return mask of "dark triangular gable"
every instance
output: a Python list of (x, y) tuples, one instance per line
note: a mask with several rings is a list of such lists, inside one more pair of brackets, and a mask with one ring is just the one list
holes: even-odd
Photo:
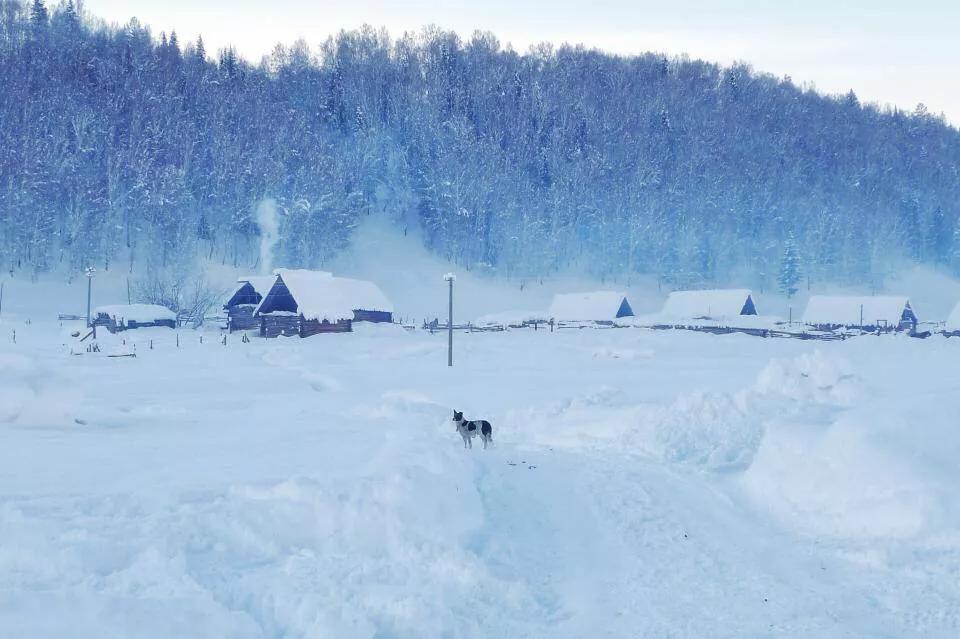
[(261, 301), (262, 297), (249, 282), (244, 282), (227, 302), (224, 306), (225, 309), (242, 304), (257, 304)]
[(615, 317), (617, 318), (626, 317), (630, 317), (634, 316), (632, 309), (628, 302), (626, 298), (624, 297), (619, 308)]
[(905, 305), (905, 306), (901, 316), (901, 323), (909, 323), (915, 325), (918, 321), (914, 312), (913, 311), (909, 301)]
[(265, 314), (277, 311), (296, 312), (298, 308), (297, 303), (283, 281), (282, 276), (278, 276), (272, 287), (265, 297), (263, 303), (259, 306), (258, 314)]
[(739, 315), (758, 315), (751, 295), (748, 295), (745, 303)]

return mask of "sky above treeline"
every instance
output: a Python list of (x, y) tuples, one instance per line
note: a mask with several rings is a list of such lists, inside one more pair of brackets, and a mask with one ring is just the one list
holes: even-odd
[(791, 77), (798, 84), (811, 85), (826, 93), (844, 93), (853, 89), (862, 100), (912, 110), (922, 101), (933, 114), (943, 113), (952, 125), (960, 126), (960, 44), (960, 3), (955, 0), (920, 0), (916, 2), (809, 0), (799, 2), (758, 0), (615, 0), (528, 2), (517, 0), (456, 1), (450, 0), (269, 0), (83, 0), (82, 5), (90, 14), (121, 25), (134, 16), (156, 33), (176, 29), (181, 42), (192, 41), (201, 33), (210, 52), (232, 44), (246, 59), (256, 62), (279, 42), (289, 44), (302, 37), (313, 47), (341, 29), (355, 29), (364, 24), (386, 28), (394, 38), (432, 24), (468, 36), (476, 29), (493, 32), (502, 42), (521, 52), (540, 42), (580, 44), (625, 55), (653, 51), (699, 58), (724, 64), (742, 60), (760, 71)]

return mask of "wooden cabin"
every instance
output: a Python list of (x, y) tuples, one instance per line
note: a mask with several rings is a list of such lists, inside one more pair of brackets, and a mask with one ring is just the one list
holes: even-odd
[(633, 311), (624, 293), (613, 291), (597, 291), (590, 292), (555, 295), (546, 316), (558, 322), (579, 322), (605, 324), (613, 324), (617, 319), (634, 316)]
[(393, 322), (393, 305), (377, 285), (369, 281), (338, 277), (333, 277), (333, 283), (338, 295), (344, 295), (353, 309), (353, 322), (389, 323)]
[(228, 317), (228, 328), (230, 332), (242, 330), (260, 329), (260, 320), (254, 317), (254, 311), (265, 295), (270, 289), (276, 279), (276, 275), (271, 276), (249, 276), (238, 279), (238, 286), (223, 307)]
[(665, 321), (713, 320), (719, 321), (742, 316), (755, 316), (759, 314), (752, 298), (752, 292), (747, 289), (715, 289), (711, 290), (692, 290), (674, 291), (670, 293), (659, 316)]
[(110, 305), (98, 307), (94, 310), (92, 325), (104, 327), (112, 333), (141, 328), (152, 327), (159, 327), (176, 328), (176, 313), (163, 306), (148, 304), (132, 304), (128, 305)]
[(838, 296), (816, 295), (810, 297), (802, 319), (803, 323), (821, 330), (856, 329), (867, 331), (908, 331), (915, 332), (918, 321), (908, 298), (901, 296)]
[(391, 322), (393, 308), (380, 289), (370, 282), (336, 277), (327, 272), (290, 269), (277, 270), (276, 280), (252, 314), (260, 323), (261, 337), (273, 337), (295, 335), (306, 337), (320, 333), (350, 332), (354, 321)]

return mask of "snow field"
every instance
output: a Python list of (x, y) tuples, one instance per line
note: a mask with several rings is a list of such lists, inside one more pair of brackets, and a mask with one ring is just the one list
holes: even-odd
[[(216, 332), (182, 331), (179, 350), (168, 328), (101, 336), (102, 353), (70, 355), (68, 327), (36, 322), (0, 350), (0, 634), (14, 636), (448, 637), (955, 636), (960, 629), (960, 511), (953, 493), (959, 479), (957, 340), (884, 337), (825, 344), (637, 329), (456, 335), (454, 369), (445, 367), (445, 336), (360, 324), (355, 334), (242, 343), (235, 334), (222, 346)], [(464, 451), (450, 421), (453, 407), (495, 424), (493, 449)], [(107, 358), (116, 347), (138, 354), (136, 358)]]

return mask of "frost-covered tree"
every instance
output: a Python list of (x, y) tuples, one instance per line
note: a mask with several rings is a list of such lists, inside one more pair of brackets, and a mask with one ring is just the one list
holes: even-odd
[(280, 47), (261, 64), (251, 65), (229, 47), (209, 61), (202, 42), (181, 43), (172, 29), (165, 40), (134, 19), (120, 28), (87, 23), (75, 0), (49, 10), (42, 0), (0, 2), (0, 268), (76, 269), (95, 260), (108, 269), (177, 263), (197, 255), (250, 268), (256, 263), (259, 240), (253, 213), (262, 197), (273, 197), (282, 211), (278, 260), (290, 265), (319, 266), (345, 247), (362, 216), (375, 211), (419, 232), (428, 248), (469, 268), (526, 277), (577, 267), (605, 278), (648, 272), (675, 286), (702, 286), (746, 273), (759, 285), (771, 284), (782, 256), (785, 220), (792, 220), (793, 243), (806, 275), (863, 283), (905, 258), (934, 265), (948, 263), (959, 212), (960, 133), (923, 108), (909, 113), (863, 104), (854, 95), (827, 97), (741, 65), (732, 68), (660, 55), (612, 56), (578, 47), (538, 47), (520, 56), (486, 32), (465, 39), (433, 27), (395, 39), (371, 27), (339, 33), (313, 51), (303, 41)]
[(798, 291), (797, 286), (801, 278), (800, 267), (800, 259), (795, 242), (792, 234), (788, 235), (784, 244), (784, 249), (780, 264), (777, 281), (779, 290), (790, 298)]

